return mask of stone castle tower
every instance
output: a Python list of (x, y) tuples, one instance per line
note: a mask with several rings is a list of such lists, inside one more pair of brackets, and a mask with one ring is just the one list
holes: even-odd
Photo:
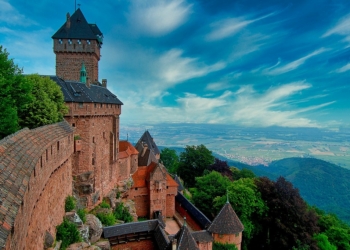
[(98, 81), (98, 63), (100, 59), (100, 50), (103, 43), (103, 35), (96, 24), (88, 24), (80, 9), (78, 8), (71, 17), (68, 12), (66, 21), (58, 31), (52, 36), (54, 52), (56, 55), (56, 75), (65, 80), (80, 81), (80, 72), (84, 63), (86, 70), (86, 81), (89, 83), (93, 83)]

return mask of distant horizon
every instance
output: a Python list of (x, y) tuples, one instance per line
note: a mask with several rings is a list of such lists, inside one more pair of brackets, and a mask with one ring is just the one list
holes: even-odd
[[(142, 1), (135, 0), (119, 1), (106, 0), (102, 3), (92, 2), (79, 5), (87, 21), (96, 24), (104, 35), (98, 77), (108, 79), (107, 87), (124, 103), (121, 119), (122, 124), (162, 122), (235, 124), (241, 126), (265, 127), (274, 126), (289, 127), (350, 128), (350, 88), (348, 83), (350, 75), (350, 1), (340, 0), (335, 3), (326, 0), (312, 1), (245, 1), (241, 0), (235, 1), (162, 0)], [(18, 0), (0, 0), (0, 18), (2, 25), (0, 29), (0, 44), (10, 53), (10, 57), (27, 74), (55, 75), (55, 59), (51, 36), (66, 22), (66, 13), (74, 14), (74, 3), (43, 1), (35, 4)]]

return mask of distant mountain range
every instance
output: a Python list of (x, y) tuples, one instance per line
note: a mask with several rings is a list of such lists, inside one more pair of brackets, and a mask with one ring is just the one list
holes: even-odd
[[(229, 166), (233, 166), (239, 169), (246, 168), (251, 170), (258, 176), (265, 176), (275, 181), (281, 175), (291, 182), (292, 182), (295, 187), (299, 189), (301, 195), (309, 205), (314, 205), (327, 212), (336, 214), (341, 219), (350, 225), (350, 170), (341, 167), (325, 161), (314, 158), (287, 158), (270, 163), (269, 166), (252, 166), (236, 161), (230, 160), (220, 155), (213, 153), (216, 158), (227, 161)], [(185, 149), (178, 147), (176, 148), (171, 148), (176, 150), (178, 154)], [(165, 147), (158, 147), (161, 149)]]

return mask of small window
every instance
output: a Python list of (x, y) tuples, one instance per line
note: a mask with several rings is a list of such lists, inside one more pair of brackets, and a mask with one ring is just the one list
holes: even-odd
[(48, 161), (48, 150), (46, 148), (46, 161)]
[(92, 165), (95, 165), (95, 160), (96, 159), (92, 158)]
[(72, 123), (72, 127), (75, 127), (76, 126), (75, 123)]
[(94, 107), (97, 108), (97, 104), (95, 102)]
[(83, 103), (79, 103), (79, 108), (83, 108)]
[(92, 140), (93, 143), (95, 143), (95, 137), (93, 137)]
[(42, 155), (40, 159), (40, 165), (42, 169), (43, 166), (43, 162)]
[(51, 144), (51, 156), (53, 153), (53, 146)]
[(103, 132), (103, 138), (105, 138), (105, 132)]
[(60, 143), (58, 140), (57, 145), (57, 151), (59, 151)]
[(103, 106), (102, 102), (100, 105), (101, 109)]
[(139, 189), (136, 187), (135, 190), (136, 191)]

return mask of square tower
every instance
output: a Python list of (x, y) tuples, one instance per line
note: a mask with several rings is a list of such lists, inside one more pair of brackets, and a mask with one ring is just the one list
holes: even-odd
[(79, 81), (80, 79), (80, 71), (84, 62), (87, 74), (86, 79), (88, 83), (93, 83), (98, 81), (98, 63), (100, 59), (100, 51), (103, 41), (103, 35), (96, 24), (88, 24), (80, 8), (78, 8), (71, 17), (67, 12), (66, 21), (62, 26), (52, 37), (54, 45), (54, 52), (56, 55), (56, 75), (64, 80)]

